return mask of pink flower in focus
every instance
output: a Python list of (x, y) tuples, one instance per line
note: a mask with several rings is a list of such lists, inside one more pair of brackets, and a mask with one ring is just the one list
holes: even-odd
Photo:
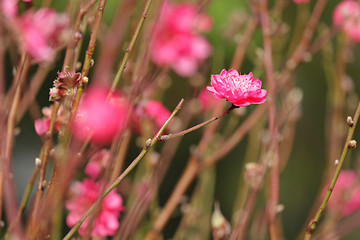
[[(91, 179), (85, 179), (81, 182), (75, 182), (72, 186), (73, 197), (65, 202), (65, 207), (70, 211), (66, 218), (66, 224), (70, 227), (74, 226), (77, 222), (94, 202), (96, 201), (99, 196), (102, 184), (102, 182), (96, 182)], [(95, 218), (91, 231), (91, 237), (105, 237), (114, 235), (119, 226), (119, 220), (120, 212), (124, 210), (122, 197), (113, 190), (107, 195), (101, 203), (101, 206), (98, 214)], [(89, 216), (80, 227), (78, 231), (81, 236), (84, 236), (91, 216)]]
[(360, 42), (360, 4), (356, 1), (350, 0), (346, 0), (341, 2), (335, 7), (333, 14), (333, 22), (334, 26), (341, 27), (345, 34), (351, 39), (355, 41)]
[(214, 98), (212, 94), (205, 88), (203, 88), (200, 92), (198, 97), (200, 102), (202, 111), (205, 112), (209, 111), (210, 109), (214, 109), (220, 103), (220, 99), (216, 98)]
[(197, 7), (193, 4), (187, 3), (176, 4), (165, 1), (161, 11), (160, 17), (154, 31), (154, 37), (151, 48), (151, 58), (157, 65), (162, 66), (170, 65), (176, 73), (182, 76), (187, 77), (193, 75), (197, 70), (199, 64), (211, 54), (211, 47), (208, 41), (196, 31), (206, 31), (210, 29), (212, 23), (210, 18), (208, 16), (201, 14), (199, 16)]
[(18, 28), (19, 34), (21, 38), (20, 42), (23, 50), (29, 53), (34, 60), (38, 62), (51, 61), (55, 56), (55, 47), (58, 47), (63, 40), (65, 30), (67, 30), (69, 26), (69, 19), (67, 15), (63, 14), (58, 14), (55, 10), (43, 8), (35, 12), (31, 11), (25, 12), (18, 20)]
[(90, 160), (86, 166), (84, 170), (85, 173), (92, 178), (97, 178), (100, 174), (102, 170), (106, 167), (110, 157), (110, 151), (106, 149), (102, 149), (91, 156)]
[(267, 91), (261, 88), (262, 83), (258, 78), (253, 78), (253, 74), (251, 72), (247, 75), (240, 75), (235, 69), (231, 69), (227, 72), (224, 68), (219, 75), (211, 75), (211, 87), (207, 87), (208, 90), (213, 93), (214, 96), (218, 98), (224, 98), (236, 106), (243, 107), (252, 104), (260, 104), (266, 102)]
[(309, 0), (293, 0), (293, 2), (298, 4), (299, 3), (307, 3), (311, 1)]
[(75, 137), (85, 142), (91, 135), (91, 141), (96, 144), (105, 145), (110, 143), (116, 135), (125, 128), (125, 122), (127, 118), (128, 110), (128, 104), (124, 97), (121, 97), (119, 93), (113, 93), (112, 97), (107, 102), (107, 96), (110, 90), (99, 86), (90, 88), (84, 95), (78, 109), (76, 118), (73, 124), (73, 133)]
[[(338, 212), (344, 217), (349, 215), (360, 208), (360, 186), (357, 182), (357, 176), (354, 170), (342, 170), (339, 175), (334, 189), (327, 205), (330, 210)], [(323, 195), (324, 197), (327, 190), (327, 186), (323, 191)]]

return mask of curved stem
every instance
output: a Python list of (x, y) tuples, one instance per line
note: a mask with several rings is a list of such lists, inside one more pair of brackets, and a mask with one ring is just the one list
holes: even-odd
[[(104, 192), (101, 197), (99, 202), (105, 198), (114, 188), (120, 184), (120, 183), (134, 168), (144, 157), (151, 148), (158, 142), (161, 135), (163, 133), (167, 126), (181, 108), (183, 104), (184, 100), (185, 99), (181, 99), (181, 100), (176, 107), (169, 118), (168, 118), (160, 129), (154, 137), (153, 139), (147, 141), (143, 149), (140, 153), (124, 171)], [(69, 240), (79, 228), (81, 225), (93, 211), (97, 208), (97, 204), (95, 202), (79, 220), (68, 233), (63, 239), (64, 240)]]
[(233, 105), (230, 107), (222, 113), (204, 122), (190, 128), (177, 133), (165, 135), (162, 135), (160, 138), (161, 141), (167, 140), (181, 136), (183, 136), (188, 133), (192, 132), (213, 122), (217, 120), (222, 117), (222, 116), (227, 114), (234, 109), (239, 107)]
[(329, 199), (334, 188), (336, 182), (341, 170), (344, 161), (348, 151), (351, 147), (350, 148), (349, 143), (352, 139), (353, 135), (357, 122), (359, 118), (360, 110), (360, 102), (359, 102), (353, 119), (353, 123), (349, 128), (347, 137), (342, 151), (338, 166), (337, 167), (333, 176), (330, 184), (328, 188), (325, 196), (315, 216), (310, 222), (307, 229), (306, 228), (306, 233), (304, 239), (305, 240), (309, 240), (311, 237), (314, 231), (316, 230), (317, 224), (325, 209), (327, 203)]

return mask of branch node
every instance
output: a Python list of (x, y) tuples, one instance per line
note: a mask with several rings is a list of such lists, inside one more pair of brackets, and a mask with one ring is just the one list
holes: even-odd
[(150, 146), (152, 142), (152, 139), (151, 138), (147, 139), (147, 140), (145, 144), (145, 149), (149, 149)]
[(350, 116), (348, 116), (347, 119), (347, 124), (351, 127), (353, 127), (354, 122), (353, 121), (352, 117)]
[(354, 149), (355, 148), (357, 143), (356, 140), (350, 140), (348, 143), (348, 148), (350, 149)]

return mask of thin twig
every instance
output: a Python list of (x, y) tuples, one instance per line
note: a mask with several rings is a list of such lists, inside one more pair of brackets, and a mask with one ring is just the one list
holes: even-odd
[[(180, 202), (183, 195), (191, 183), (195, 178), (199, 172), (200, 156), (204, 155), (207, 147), (210, 143), (219, 123), (218, 121), (217, 124), (207, 126), (197, 147), (195, 153), (191, 156), (183, 173), (175, 187), (171, 195), (164, 206), (161, 211), (158, 215), (152, 227), (151, 231), (148, 232), (144, 240), (151, 240), (156, 239), (159, 234), (163, 229), (170, 218), (172, 214)], [(232, 106), (222, 114), (218, 116), (222, 116), (236, 107)], [(217, 107), (222, 109), (222, 104)], [(183, 136), (182, 134), (177, 136)]]
[(210, 167), (213, 165), (232, 150), (240, 141), (254, 124), (264, 113), (267, 108), (268, 108), (268, 104), (265, 103), (257, 107), (246, 119), (234, 132), (220, 147), (218, 147), (216, 151), (208, 158), (204, 161), (200, 167), (201, 169), (205, 169)]
[(36, 165), (31, 176), (29, 182), (28, 180), (27, 186), (25, 190), (24, 195), (21, 201), (20, 206), (17, 213), (16, 219), (10, 225), (7, 229), (4, 235), (4, 240), (8, 239), (13, 228), (19, 221), (25, 209), (29, 199), (31, 191), (33, 187), (37, 174), (39, 170), (39, 166), (37, 165)]
[(352, 140), (354, 131), (359, 118), (360, 112), (360, 102), (359, 102), (353, 119), (353, 123), (349, 127), (347, 137), (340, 157), (339, 162), (339, 163), (331, 180), (331, 182), (328, 188), (325, 196), (316, 214), (313, 219), (312, 218), (306, 230), (306, 232), (304, 240), (309, 240), (316, 229), (318, 221), (319, 221), (325, 209), (327, 203), (331, 195), (336, 183), (337, 179), (339, 175), (346, 156), (348, 152), (348, 150), (352, 148), (350, 140), (351, 141)]
[(324, 9), (325, 6), (328, 0), (318, 0), (311, 15), (303, 33), (300, 41), (298, 45), (293, 53), (289, 59), (287, 60), (286, 65), (281, 74), (279, 82), (281, 84), (288, 79), (291, 73), (302, 60), (303, 59), (303, 55), (308, 47), (310, 41), (313, 36), (315, 29)]
[(234, 69), (239, 69), (242, 64), (245, 54), (248, 48), (247, 47), (249, 43), (258, 24), (258, 17), (254, 14), (252, 14), (250, 19), (244, 32), (241, 41), (238, 42), (230, 67)]
[(217, 120), (223, 116), (227, 114), (234, 109), (238, 107), (234, 105), (230, 105), (232, 106), (230, 107), (222, 113), (204, 122), (190, 128), (176, 133), (166, 135), (162, 135), (160, 138), (161, 141), (167, 140), (181, 136), (185, 136), (184, 135), (194, 131), (211, 123)]
[[(106, 2), (106, 0), (100, 0), (95, 18), (90, 37), (87, 50), (86, 52), (82, 70), (81, 74), (81, 78), (83, 78), (87, 76), (90, 68), (92, 56), (95, 49), (97, 33), (98, 33)], [(79, 87), (77, 90), (75, 98), (73, 102), (71, 113), (72, 118), (73, 117), (77, 109), (80, 99), (84, 87)]]
[(147, 0), (146, 3), (145, 7), (136, 28), (131, 40), (127, 48), (123, 58), (116, 75), (113, 82), (110, 93), (109, 92), (110, 96), (114, 90), (115, 91), (116, 88), (120, 80), (120, 78), (126, 66), (129, 56), (136, 41), (140, 31), (147, 16), (152, 0)]
[(80, 32), (80, 25), (82, 20), (85, 15), (89, 10), (95, 3), (97, 1), (93, 0), (89, 1), (85, 6), (85, 0), (82, 0), (81, 4), (80, 5), (78, 13), (74, 24), (72, 41), (69, 44), (66, 50), (63, 66), (63, 72), (68, 71), (73, 71), (75, 66), (74, 55), (75, 57), (75, 51), (78, 46), (80, 42), (78, 37), (75, 37), (75, 33), (76, 34)]
[[(117, 186), (121, 183), (121, 182), (135, 167), (144, 157), (153, 146), (158, 142), (161, 135), (165, 130), (167, 126), (170, 122), (175, 116), (181, 108), (184, 102), (184, 99), (181, 99), (181, 100), (176, 107), (169, 118), (168, 118), (160, 129), (154, 137), (148, 141), (146, 143), (143, 149), (140, 153), (124, 171), (105, 191), (101, 196), (101, 200), (102, 200)], [(94, 203), (87, 211), (72, 228), (68, 233), (63, 239), (64, 240), (69, 240), (91, 213), (96, 209), (97, 205), (97, 204)]]
[[(26, 79), (26, 77), (30, 64), (30, 58), (25, 52), (21, 58), (18, 69), (16, 75), (14, 79), (15, 91), (14, 97), (12, 101), (6, 128), (6, 137), (4, 159), (3, 166), (1, 174), (1, 181), (0, 179), (1, 189), (0, 196), (4, 197), (4, 200), (7, 218), (8, 218), (9, 222), (13, 222), (15, 220), (17, 212), (17, 207), (15, 189), (13, 177), (11, 173), (11, 156), (13, 144), (14, 134), (14, 130), (16, 122), (16, 117), (19, 104), (21, 97), (22, 88)], [(2, 208), (2, 202), (0, 199), (0, 208)]]
[(276, 224), (276, 214), (275, 207), (277, 206), (279, 198), (279, 158), (277, 137), (278, 135), (278, 127), (276, 122), (276, 118), (277, 110), (275, 105), (276, 93), (276, 85), (274, 75), (272, 55), (272, 46), (271, 31), (268, 11), (267, 8), (268, 0), (259, 0), (259, 8), (260, 20), (263, 38), (264, 54), (264, 64), (266, 76), (268, 87), (268, 96), (273, 99), (269, 104), (269, 109), (268, 114), (269, 118), (268, 127), (271, 134), (271, 141), (269, 145), (269, 151), (273, 152), (273, 156), (272, 163), (270, 180), (270, 195), (267, 201), (267, 213), (269, 229), (269, 233), (270, 239), (274, 240), (279, 239), (279, 235)]
[(55, 102), (53, 106), (52, 107), (52, 111), (48, 130), (46, 133), (46, 139), (42, 148), (42, 150), (39, 156), (39, 158), (41, 161), (40, 171), (39, 174), (37, 190), (35, 198), (35, 202), (34, 204), (32, 218), (33, 216), (32, 225), (33, 227), (37, 221), (38, 222), (40, 200), (41, 201), (44, 189), (43, 185), (45, 177), (45, 175), (48, 159), (50, 148), (52, 142), (52, 138), (54, 133), (55, 125), (57, 117), (57, 113), (61, 103)]
[(19, 106), (19, 109), (17, 115), (17, 122), (19, 122), (30, 106), (34, 101), (36, 97), (36, 95), (40, 89), (50, 69), (50, 65), (46, 64), (42, 64), (42, 66), (41, 64), (32, 78), (31, 77), (30, 83), (26, 91), (25, 91)]
[[(220, 158), (228, 153), (245, 135), (251, 127), (263, 113), (266, 108), (264, 103), (264, 106), (259, 106), (244, 122), (224, 144), (217, 149), (225, 149), (219, 151), (214, 154), (211, 154), (211, 157), (203, 160), (203, 163), (198, 161), (196, 157), (193, 156), (189, 161), (184, 171), (170, 197), (154, 224), (152, 230), (148, 232), (145, 239), (147, 240), (151, 240), (155, 239), (164, 227), (170, 216), (173, 212), (178, 204), (180, 198), (188, 188), (190, 184), (195, 178), (198, 172), (206, 169), (214, 165)], [(231, 107), (220, 115), (223, 116)]]

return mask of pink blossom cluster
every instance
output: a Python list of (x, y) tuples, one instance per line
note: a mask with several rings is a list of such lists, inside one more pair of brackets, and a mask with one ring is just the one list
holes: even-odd
[(151, 57), (154, 63), (160, 66), (169, 66), (178, 74), (185, 77), (192, 76), (197, 70), (200, 63), (210, 55), (211, 51), (211, 47), (209, 43), (199, 32), (209, 30), (212, 24), (210, 17), (206, 15), (198, 13), (199, 9), (192, 3), (172, 3), (168, 1), (164, 1), (161, 11), (159, 19), (155, 26), (151, 48)]
[[(327, 208), (331, 211), (339, 213), (340, 215), (344, 217), (349, 215), (360, 208), (360, 185), (358, 182), (357, 173), (353, 170), (342, 170), (339, 175), (334, 189), (327, 205)], [(323, 194), (324, 196), (328, 188), (324, 188)]]
[(219, 75), (211, 75), (211, 87), (209, 86), (206, 88), (217, 98), (224, 98), (230, 102), (234, 105), (240, 107), (246, 106), (252, 104), (260, 104), (266, 102), (267, 91), (261, 88), (262, 83), (258, 78), (253, 78), (253, 74), (251, 72), (248, 74), (240, 75), (237, 70), (231, 69), (227, 72), (224, 68)]
[(3, 13), (7, 18), (8, 22), (11, 26), (11, 30), (14, 30), (18, 40), (21, 50), (26, 52), (37, 62), (51, 61), (55, 56), (55, 49), (67, 40), (68, 36), (69, 22), (70, 24), (69, 17), (65, 14), (60, 14), (52, 9), (42, 8), (36, 11), (30, 10), (26, 11), (23, 15), (19, 16), (17, 7), (18, 1), (14, 0), (1, 0), (1, 6)]
[[(66, 222), (69, 227), (74, 226), (77, 222), (85, 213), (88, 209), (98, 198), (102, 194), (103, 182), (102, 180), (98, 180), (102, 173), (108, 166), (110, 158), (110, 151), (107, 149), (101, 149), (93, 154), (85, 168), (84, 171), (89, 177), (84, 179), (82, 182), (76, 182), (72, 184), (70, 199), (65, 202), (65, 206), (69, 212), (66, 218)], [(105, 198), (101, 203), (101, 207), (94, 220), (90, 234), (91, 237), (102, 237), (111, 236), (115, 234), (119, 226), (119, 221), (120, 213), (124, 211), (123, 200), (121, 196), (113, 189)], [(88, 227), (90, 216), (81, 226), (78, 231), (81, 236), (84, 236)]]
[(352, 40), (358, 42), (360, 42), (360, 4), (358, 1), (350, 0), (344, 0), (339, 3), (335, 8), (333, 12), (333, 22), (334, 26), (341, 28), (346, 35), (347, 36)]
[[(81, 182), (75, 182), (72, 186), (71, 190), (72, 197), (64, 203), (69, 213), (66, 218), (66, 224), (70, 227), (74, 226), (77, 222), (85, 213), (93, 203), (97, 200), (101, 193), (103, 182), (101, 181), (96, 182), (90, 178), (86, 178)], [(124, 209), (122, 197), (113, 190), (105, 197), (101, 203), (100, 210), (95, 218), (92, 226), (90, 229), (90, 233), (91, 237), (102, 237), (111, 236), (115, 234), (119, 226), (119, 220), (120, 214)], [(81, 236), (84, 236), (88, 227), (89, 222), (91, 218), (91, 214), (80, 227), (78, 231)]]

